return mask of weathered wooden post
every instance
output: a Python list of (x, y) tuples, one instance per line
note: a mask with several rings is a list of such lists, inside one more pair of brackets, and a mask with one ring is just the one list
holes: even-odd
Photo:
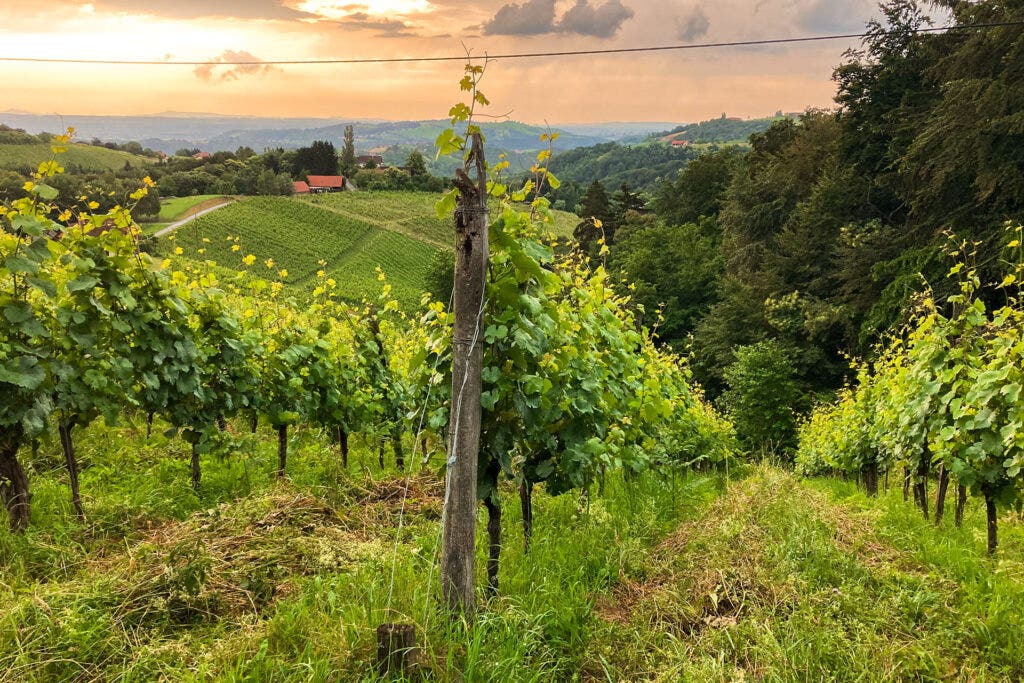
[(446, 603), (453, 612), (472, 620), (475, 610), (475, 536), (477, 513), (477, 475), (482, 413), (481, 407), (483, 342), (482, 333), (485, 278), (488, 260), (487, 170), (481, 134), (471, 133), (471, 150), (465, 166), (475, 165), (477, 176), (475, 183), (463, 169), (457, 169), (455, 180), (459, 193), (455, 216), (456, 238), (456, 257), (453, 307), (454, 327), (450, 449), (447, 469), (441, 565), (442, 590)]

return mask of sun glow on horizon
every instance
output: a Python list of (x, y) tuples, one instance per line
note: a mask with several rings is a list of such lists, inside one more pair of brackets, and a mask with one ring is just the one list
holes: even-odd
[(397, 15), (402, 16), (421, 14), (427, 14), (435, 11), (436, 7), (428, 0), (358, 0), (354, 2), (347, 0), (303, 0), (293, 5), (297, 10), (320, 16), (326, 19), (344, 19), (350, 17), (362, 15), (385, 18)]

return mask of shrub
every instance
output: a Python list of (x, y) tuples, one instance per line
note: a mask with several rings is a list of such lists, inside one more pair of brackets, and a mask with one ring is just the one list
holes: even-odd
[(727, 388), (720, 400), (735, 426), (738, 437), (746, 448), (779, 455), (791, 452), (795, 444), (796, 412), (794, 408), (801, 396), (795, 380), (795, 370), (786, 349), (775, 340), (766, 340), (756, 344), (740, 347), (735, 350), (735, 361), (725, 372)]

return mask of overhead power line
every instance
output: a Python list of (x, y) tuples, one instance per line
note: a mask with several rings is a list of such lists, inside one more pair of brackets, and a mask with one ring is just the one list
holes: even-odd
[[(53, 58), (0, 56), (0, 62), (17, 62), (96, 65), (199, 66), (264, 66), (374, 64), (465, 61), (467, 55), (453, 56), (399, 57), (391, 58), (355, 58), (300, 60), (236, 60), (214, 61), (71, 59)], [(516, 53), (484, 55), (475, 58), (500, 59), (519, 59), (647, 53), (720, 48), (768, 46), (774, 45), (808, 43), (866, 38), (875, 35), (892, 35), (894, 31), (862, 33), (725, 42), (584, 50)], [(915, 33), (930, 33), (964, 31), (980, 29), (1024, 26), (1024, 21), (1012, 21), (965, 25), (959, 25), (918, 29)]]

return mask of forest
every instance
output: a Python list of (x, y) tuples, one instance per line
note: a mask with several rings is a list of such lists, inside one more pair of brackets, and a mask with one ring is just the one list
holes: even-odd
[[(927, 293), (949, 312), (948, 296), (959, 292), (958, 282), (945, 276), (954, 264), (947, 255), (951, 241), (967, 240), (982, 288), (978, 295), (989, 305), (1006, 300), (998, 288), (1007, 265), (1005, 223), (1019, 224), (1024, 218), (1024, 135), (1019, 123), (1024, 83), (1018, 76), (1022, 58), (1020, 32), (1013, 26), (970, 32), (918, 33), (926, 24), (925, 6), (904, 0), (884, 3), (885, 20), (872, 24), (863, 48), (849, 53), (833, 74), (838, 90), (834, 110), (805, 112), (798, 120), (782, 119), (750, 138), (750, 151), (720, 150), (693, 160), (678, 176), (657, 188), (639, 211), (629, 211), (601, 188), (592, 188), (587, 213), (614, 227), (607, 262), (616, 276), (636, 285), (635, 299), (652, 316), (662, 306), (661, 341), (692, 352), (694, 373), (714, 397), (722, 393), (737, 349), (757, 345), (786, 368), (798, 392), (797, 410), (804, 413), (819, 395), (835, 391), (854, 375), (848, 359), (875, 357), (877, 345), (906, 322), (916, 299)], [(1017, 3), (947, 3), (959, 24), (983, 24), (1022, 18)], [(781, 440), (792, 449), (794, 431)]]

